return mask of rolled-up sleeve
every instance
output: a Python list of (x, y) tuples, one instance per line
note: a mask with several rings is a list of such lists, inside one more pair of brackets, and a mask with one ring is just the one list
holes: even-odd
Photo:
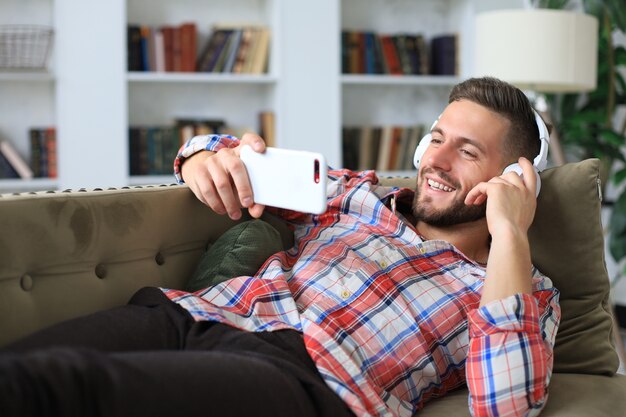
[(229, 148), (236, 147), (239, 143), (239, 139), (233, 136), (227, 135), (222, 135), (213, 134), (209, 135), (203, 135), (195, 136), (181, 146), (174, 161), (174, 173), (177, 183), (181, 184), (185, 183), (181, 175), (181, 168), (183, 161), (196, 153), (204, 150), (216, 152), (223, 148)]
[(536, 291), (532, 294), (518, 294), (499, 300), (494, 301), (473, 310), (468, 314), (470, 342), (466, 366), (466, 375), (469, 392), (469, 405), (472, 416), (537, 416), (545, 405), (553, 364), (553, 348), (560, 317), (560, 309), (558, 303), (559, 292), (553, 287)]

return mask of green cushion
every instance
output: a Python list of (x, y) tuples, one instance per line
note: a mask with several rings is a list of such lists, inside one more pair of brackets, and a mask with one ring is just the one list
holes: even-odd
[(186, 286), (185, 291), (196, 291), (219, 283), (234, 277), (254, 275), (269, 256), (283, 249), (281, 235), (273, 226), (264, 221), (256, 219), (242, 222), (232, 227), (218, 238), (202, 256), (196, 269)]
[(554, 354), (554, 368), (556, 372), (604, 374), (614, 374), (619, 365), (619, 360), (613, 345), (614, 341), (609, 297), (610, 283), (604, 260), (604, 235), (600, 217), (601, 202), (599, 196), (599, 159), (585, 160), (542, 171), (542, 189), (538, 200), (536, 216), (529, 233), (533, 263), (552, 280), (561, 293), (560, 302), (562, 317), (556, 339)]

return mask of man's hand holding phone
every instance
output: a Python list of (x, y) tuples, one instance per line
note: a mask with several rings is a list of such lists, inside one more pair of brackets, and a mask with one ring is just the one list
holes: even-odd
[(233, 220), (241, 219), (241, 207), (247, 208), (251, 216), (257, 218), (261, 216), (264, 210), (264, 205), (254, 203), (252, 188), (246, 167), (240, 157), (241, 150), (244, 145), (250, 146), (254, 151), (264, 153), (266, 148), (265, 143), (261, 137), (252, 133), (245, 133), (242, 138), (239, 146), (228, 149), (222, 149), (216, 153), (205, 151), (196, 153), (185, 161), (181, 168), (182, 177), (199, 200), (208, 206), (218, 214), (227, 214)]
[(230, 149), (223, 149), (217, 152), (201, 152), (187, 159), (182, 166), (182, 177), (199, 199), (219, 214), (227, 214), (234, 220), (241, 218), (241, 207), (248, 208), (250, 215), (257, 218), (261, 216), (266, 205), (307, 213), (322, 214), (326, 209), (326, 192), (327, 166), (324, 156), (318, 153), (265, 147), (265, 142), (256, 134), (245, 134), (237, 147)]

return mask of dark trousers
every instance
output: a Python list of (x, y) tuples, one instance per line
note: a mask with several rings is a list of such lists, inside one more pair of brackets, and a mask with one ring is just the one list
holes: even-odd
[(68, 321), (41, 331), (7, 347), (0, 351), (0, 416), (291, 416), (349, 416), (353, 415), (344, 403), (322, 380), (305, 348), (301, 334), (291, 330), (252, 333), (213, 322), (195, 322), (185, 310), (171, 301), (156, 288), (146, 288), (139, 291), (126, 306)]

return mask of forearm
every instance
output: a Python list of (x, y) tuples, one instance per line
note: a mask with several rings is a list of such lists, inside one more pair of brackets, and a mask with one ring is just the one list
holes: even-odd
[[(547, 400), (547, 391), (552, 369), (552, 343), (557, 330), (551, 326), (558, 317), (558, 308), (553, 308), (551, 302), (557, 303), (553, 292), (547, 291), (539, 299), (550, 298), (550, 305), (541, 307), (536, 299), (529, 295), (520, 294), (490, 303), (469, 313), (470, 344), (466, 364), (466, 373), (467, 383), (470, 393), (470, 410), (473, 416), (487, 416), (492, 417), (504, 415), (534, 416), (540, 413)], [(545, 308), (542, 315), (541, 308)]]
[(487, 274), (484, 284), (480, 305), (482, 306), (492, 301), (503, 299), (512, 295), (523, 293), (532, 294), (532, 279), (531, 275), (532, 267), (529, 242), (526, 232), (513, 228), (508, 228), (492, 236), (492, 240), (487, 267)]

